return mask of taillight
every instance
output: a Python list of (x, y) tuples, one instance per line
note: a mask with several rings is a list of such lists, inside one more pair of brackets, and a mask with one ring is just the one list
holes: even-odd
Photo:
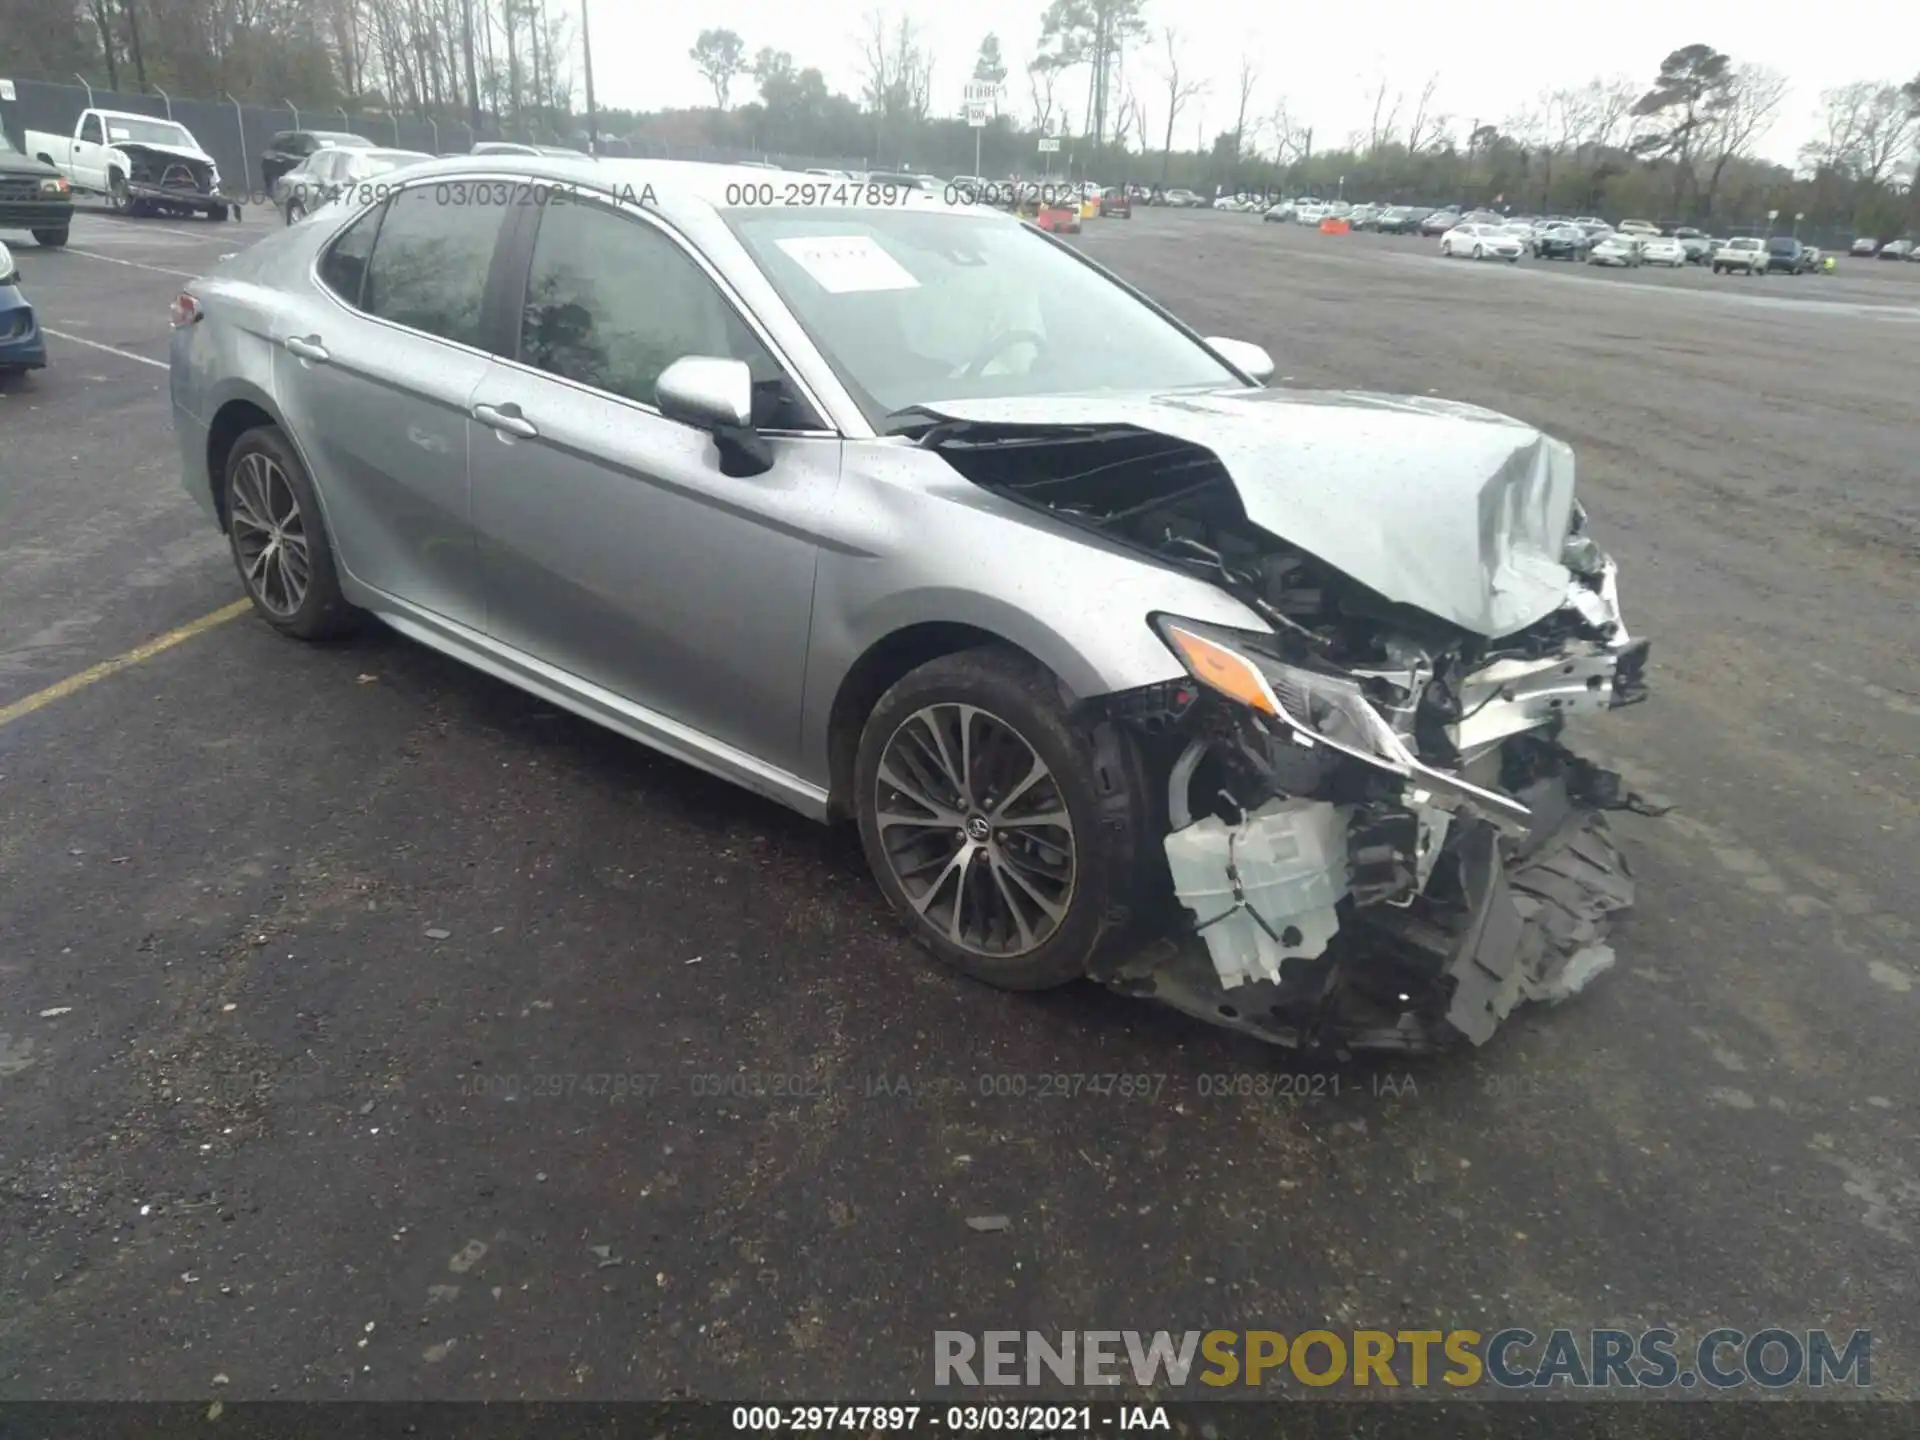
[(170, 306), (170, 322), (174, 328), (183, 328), (199, 320), (203, 313), (199, 302), (192, 294), (183, 291), (177, 294)]

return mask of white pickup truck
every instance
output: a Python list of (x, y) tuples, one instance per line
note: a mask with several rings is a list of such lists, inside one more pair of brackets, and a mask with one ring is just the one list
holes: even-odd
[(89, 108), (78, 117), (71, 135), (26, 130), (25, 152), (53, 166), (66, 176), (75, 192), (103, 195), (115, 211), (130, 214), (203, 214), (213, 219), (239, 218), (239, 204), (221, 190), (218, 166), (183, 124), (147, 115)]

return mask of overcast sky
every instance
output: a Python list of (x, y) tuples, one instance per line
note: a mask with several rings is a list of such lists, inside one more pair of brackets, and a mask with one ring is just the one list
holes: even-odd
[[(1244, 5), (1210, 0), (1147, 0), (1154, 45), (1125, 57), (1125, 83), (1145, 104), (1154, 148), (1164, 132), (1166, 105), (1159, 27), (1173, 22), (1182, 37), (1182, 66), (1208, 82), (1208, 92), (1182, 109), (1175, 147), (1192, 148), (1198, 124), (1207, 140), (1233, 124), (1242, 54), (1252, 51), (1261, 75), (1252, 108), (1264, 117), (1284, 95), (1290, 115), (1314, 128), (1316, 150), (1368, 126), (1373, 91), (1381, 77), (1407, 93), (1408, 110), (1430, 76), (1439, 73), (1436, 105), (1463, 128), (1475, 118), (1493, 124), (1544, 90), (1617, 74), (1649, 82), (1666, 52), (1697, 40), (1787, 75), (1792, 88), (1759, 152), (1787, 163), (1812, 132), (1821, 90), (1860, 80), (1904, 81), (1920, 56), (1910, 0), (1854, 0), (1830, 10), (1793, 0), (1609, 0), (1604, 5), (1465, 6), (1392, 0), (1374, 4)], [(742, 35), (749, 56), (764, 45), (792, 53), (797, 67), (817, 66), (841, 92), (857, 96), (862, 76), (859, 44), (869, 0), (715, 0), (685, 8), (601, 0), (592, 11), (597, 96), (607, 105), (649, 109), (711, 104), (711, 92), (686, 55), (702, 27), (725, 27)], [(918, 2), (886, 10), (911, 14), (935, 56), (935, 106), (956, 113), (983, 34), (998, 33), (1016, 112), (1029, 112), (1024, 71), (1037, 42), (1042, 0), (977, 0), (963, 4)], [(1057, 94), (1072, 90), (1075, 129), (1084, 107), (1085, 69), (1070, 74)], [(743, 76), (732, 94), (736, 103), (754, 98), (752, 80)]]

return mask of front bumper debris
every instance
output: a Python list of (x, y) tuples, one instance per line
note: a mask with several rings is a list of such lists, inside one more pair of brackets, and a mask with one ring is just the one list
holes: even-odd
[(1532, 818), (1523, 836), (1480, 817), (1425, 805), (1345, 807), (1314, 801), (1270, 801), (1233, 825), (1211, 818), (1175, 830), (1166, 840), (1176, 896), (1195, 921), (1190, 929), (1127, 955), (1095, 978), (1124, 993), (1160, 1001), (1202, 1019), (1293, 1048), (1428, 1053), (1466, 1041), (1481, 1046), (1523, 1002), (1558, 1003), (1577, 993), (1615, 962), (1607, 937), (1613, 917), (1634, 902), (1632, 876), (1607, 824), (1606, 810), (1628, 808), (1619, 777), (1536, 737), (1519, 742), (1530, 783), (1511, 787)]

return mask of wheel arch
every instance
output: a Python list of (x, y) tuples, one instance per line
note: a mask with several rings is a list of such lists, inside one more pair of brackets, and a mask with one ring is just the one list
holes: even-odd
[[(1058, 680), (1058, 674), (1030, 649), (979, 625), (954, 621), (923, 621), (902, 626), (876, 639), (846, 667), (827, 710), (826, 737), (829, 819), (851, 819), (855, 763), (865, 722), (885, 692), (917, 668), (943, 656), (991, 646), (1022, 657)], [(1064, 681), (1060, 682), (1064, 694), (1071, 696)]]
[(205, 459), (206, 480), (219, 527), (224, 534), (228, 524), (224, 479), (227, 457), (242, 434), (263, 425), (270, 425), (287, 433), (269, 398), (249, 388), (226, 398), (216, 407), (208, 425)]

